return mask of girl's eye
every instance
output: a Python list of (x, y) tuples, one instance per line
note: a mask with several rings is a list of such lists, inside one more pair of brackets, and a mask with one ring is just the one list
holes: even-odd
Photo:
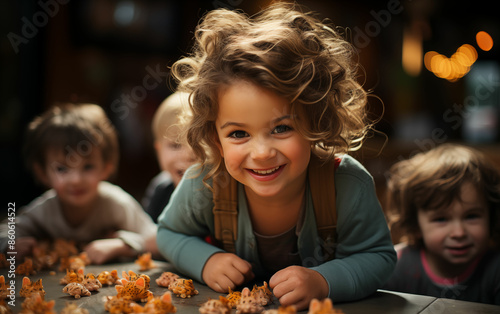
[(248, 133), (244, 131), (234, 131), (229, 134), (230, 139), (231, 138), (235, 138), (238, 139), (243, 138), (248, 136)]
[(292, 128), (290, 126), (286, 125), (278, 125), (273, 129), (272, 134), (278, 134), (287, 132), (292, 130)]

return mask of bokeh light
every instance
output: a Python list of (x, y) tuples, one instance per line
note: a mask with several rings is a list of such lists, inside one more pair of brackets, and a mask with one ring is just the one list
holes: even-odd
[(458, 48), (456, 52), (449, 58), (435, 51), (429, 51), (424, 56), (424, 64), (427, 70), (428, 70), (438, 77), (452, 82), (456, 81), (464, 76), (469, 72), (470, 68), (476, 61), (478, 57), (476, 49), (472, 46), (468, 44), (464, 44)]
[(486, 32), (485, 31), (481, 31), (476, 34), (476, 40), (478, 47), (484, 51), (488, 51), (492, 49), (493, 45), (493, 40), (491, 36)]

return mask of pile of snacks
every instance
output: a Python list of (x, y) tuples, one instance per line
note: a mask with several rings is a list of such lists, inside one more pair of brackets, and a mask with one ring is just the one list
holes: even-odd
[[(101, 297), (104, 304), (104, 310), (110, 313), (176, 313), (177, 309), (172, 299), (173, 295), (182, 298), (190, 298), (199, 294), (192, 280), (183, 278), (173, 272), (164, 272), (155, 279), (156, 285), (169, 289), (160, 295), (155, 295), (149, 290), (151, 278), (145, 274), (137, 274), (131, 270), (127, 272), (123, 271), (120, 278), (117, 270), (103, 271), (98, 274), (90, 273), (85, 273), (85, 267), (90, 263), (85, 253), (79, 253), (77, 247), (71, 242), (60, 239), (51, 244), (45, 243), (33, 250), (33, 254), (16, 267), (16, 274), (23, 275), (22, 286), (18, 295), (23, 298), (21, 313), (54, 313), (55, 300), (45, 300), (46, 294), (41, 279), (35, 280), (29, 278), (42, 270), (51, 270), (50, 274), (56, 274), (55, 269), (65, 273), (58, 282), (63, 286), (61, 292), (78, 299), (91, 296), (101, 288), (107, 286), (114, 286), (117, 295)], [(255, 285), (252, 289), (244, 288), (240, 291), (231, 291), (225, 296), (221, 295), (218, 299), (209, 299), (200, 305), (199, 310), (200, 314), (230, 314), (234, 308), (237, 314), (257, 313), (272, 314), (296, 314), (295, 306), (282, 307), (265, 310), (265, 306), (271, 304), (274, 299), (266, 281), (262, 286)], [(331, 299), (326, 299), (322, 302), (314, 300), (310, 303), (309, 314), (338, 314), (343, 312), (333, 308)], [(0, 276), (0, 313), (13, 313), (6, 301), (10, 292), (7, 286), (4, 276)], [(156, 267), (149, 252), (138, 256), (135, 262), (141, 272)], [(61, 310), (60, 314), (89, 314), (88, 310), (79, 306), (73, 302), (66, 302), (65, 307)], [(0, 266), (8, 267), (4, 255), (0, 255)]]

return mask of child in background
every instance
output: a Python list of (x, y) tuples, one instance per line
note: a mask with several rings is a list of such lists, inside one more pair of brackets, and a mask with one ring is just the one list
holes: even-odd
[(421, 153), (407, 160), (398, 162), (391, 168), (388, 183), (388, 209), (393, 215), (393, 229), (399, 229), (408, 241), (399, 245), (398, 252), (399, 259), (394, 273), (385, 288), (389, 290), (476, 302), (500, 305), (500, 253), (498, 249), (500, 237), (500, 173), (481, 153), (471, 148), (458, 145), (444, 144), (427, 152)]
[(147, 188), (145, 197), (143, 200), (143, 207), (155, 222), (167, 204), (174, 189), (179, 183), (187, 168), (193, 164), (195, 160), (194, 154), (184, 137), (189, 112), (188, 107), (188, 93), (175, 92), (163, 101), (155, 113), (152, 123), (152, 130), (154, 138), (154, 146), (161, 171), (151, 182)]
[[(87, 244), (83, 249), (93, 264), (100, 264), (119, 257), (135, 257), (144, 251), (157, 252), (155, 240), (156, 226), (133, 197), (117, 186), (105, 181), (115, 172), (119, 157), (118, 141), (116, 131), (100, 106), (91, 104), (74, 105), (69, 104), (61, 106), (55, 106), (33, 121), (28, 127), (24, 149), (27, 166), (33, 171), (36, 179), (50, 189), (25, 207), (16, 217), (16, 247), (18, 259), (31, 253), (38, 240), (62, 238), (74, 241), (79, 244)], [(2, 238), (4, 251), (6, 239)]]
[[(191, 93), (190, 103), (193, 115), (188, 131), (188, 140), (201, 164), (188, 170), (159, 219), (157, 240), (160, 252), (182, 272), (222, 293), (255, 279), (267, 280), (282, 305), (295, 305), (301, 310), (306, 308), (312, 299), (330, 297), (335, 302), (355, 300), (370, 295), (383, 285), (392, 272), (396, 258), (387, 224), (376, 195), (372, 178), (362, 165), (345, 153), (360, 144), (369, 127), (366, 122), (366, 93), (355, 79), (355, 67), (351, 60), (353, 49), (338, 33), (309, 14), (302, 13), (290, 4), (276, 4), (252, 18), (237, 12), (221, 9), (209, 12), (197, 28), (194, 54), (175, 63), (172, 71), (180, 83), (180, 89)], [(327, 153), (326, 161), (341, 156), (341, 160), (335, 172), (335, 192), (338, 222), (335, 260), (327, 260), (321, 254), (323, 244), (318, 236), (307, 172), (313, 154), (318, 157)], [(213, 208), (212, 179), (225, 171), (238, 182), (238, 204), (236, 253), (229, 253), (204, 241), (204, 237), (215, 232)]]

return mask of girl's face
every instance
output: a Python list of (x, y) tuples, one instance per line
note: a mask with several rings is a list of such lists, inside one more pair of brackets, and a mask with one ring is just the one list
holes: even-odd
[(452, 204), (447, 208), (426, 211), (422, 210), (418, 210), (418, 219), (422, 237), (426, 250), (427, 259), (434, 271), (448, 272), (464, 268), (472, 262), (482, 253), (487, 249), (489, 238), (489, 211), (485, 199), (478, 192), (474, 185), (469, 182), (464, 182), (461, 187), (460, 194), (462, 198), (454, 200)]
[(98, 184), (109, 177), (113, 168), (111, 164), (105, 164), (100, 150), (93, 147), (89, 154), (83, 157), (77, 154), (73, 151), (65, 153), (64, 151), (53, 149), (49, 149), (46, 156), (46, 163), (45, 168), (38, 171), (45, 184), (55, 190), (61, 203), (62, 209), (77, 208), (83, 208), (91, 205), (98, 198)]
[(267, 89), (246, 81), (237, 81), (226, 89), (219, 92), (219, 108), (216, 123), (220, 152), (230, 175), (260, 197), (276, 197), (284, 196), (283, 192), (301, 191), (305, 185), (307, 167), (310, 159), (311, 143), (300, 135), (292, 126), (294, 118), (290, 113), (290, 105), (288, 100)]

